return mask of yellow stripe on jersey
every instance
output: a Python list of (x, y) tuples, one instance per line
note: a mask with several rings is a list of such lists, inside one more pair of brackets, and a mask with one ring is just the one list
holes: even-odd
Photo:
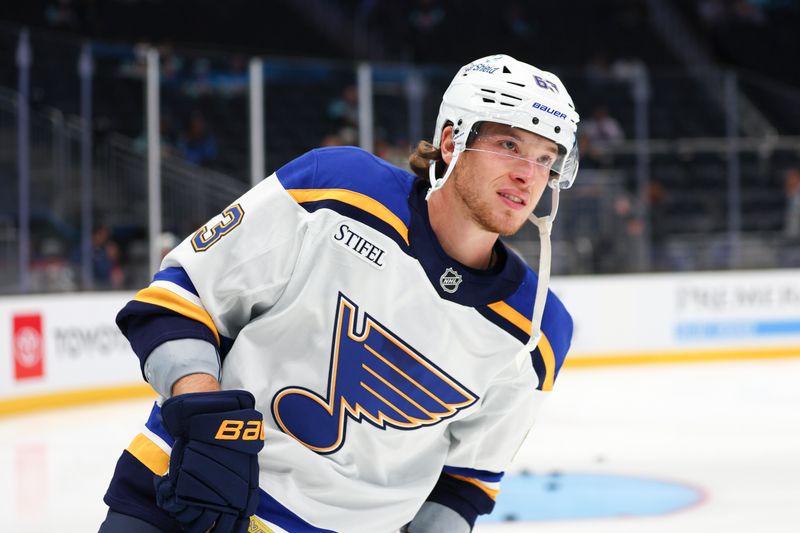
[[(538, 346), (540, 352), (545, 366), (546, 374), (542, 387), (542, 391), (551, 391), (554, 383), (556, 361), (554, 352), (551, 345), (543, 331), (542, 336)], [(528, 335), (530, 335), (532, 322), (502, 300), (488, 305), (489, 308), (522, 330)]]
[(139, 291), (134, 298), (134, 300), (160, 306), (168, 309), (206, 325), (212, 332), (218, 344), (220, 341), (219, 333), (211, 317), (206, 310), (168, 290), (160, 287), (149, 287)]
[(447, 475), (465, 482), (472, 484), (480, 489), (489, 496), (492, 500), (496, 500), (496, 498), (500, 491), (496, 489), (493, 489), (485, 485), (478, 480), (477, 479), (448, 473)]
[(546, 371), (545, 379), (542, 385), (542, 391), (550, 391), (553, 389), (554, 379), (554, 371), (556, 364), (556, 360), (554, 352), (548, 339), (542, 334), (538, 347), (543, 359)]
[(395, 215), (392, 211), (376, 200), (361, 193), (343, 189), (290, 189), (286, 191), (299, 203), (327, 200), (336, 200), (351, 205), (371, 214), (384, 221), (398, 232), (406, 244), (409, 244), (408, 229), (401, 219)]
[(169, 455), (165, 452), (157, 445), (143, 434), (141, 433), (136, 436), (126, 450), (130, 453), (156, 475), (161, 476), (165, 475), (168, 470), (169, 462)]
[(520, 313), (503, 301), (499, 301), (488, 305), (489, 308), (519, 328), (523, 330), (526, 334), (530, 335), (532, 324), (533, 323)]

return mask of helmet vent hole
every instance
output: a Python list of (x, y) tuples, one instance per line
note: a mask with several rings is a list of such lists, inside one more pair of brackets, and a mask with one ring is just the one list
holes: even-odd
[(495, 94), (496, 92), (496, 91), (489, 89), (485, 88), (481, 88), (481, 91), (488, 93)]
[(494, 99), (486, 98), (484, 96), (483, 101), (485, 103), (496, 103)]
[(505, 67), (504, 65), (503, 69), (503, 73), (506, 74), (511, 74), (511, 72), (506, 65)]
[(501, 105), (509, 107), (515, 107), (515, 105), (510, 103), (504, 102), (500, 102)]
[(507, 81), (507, 83), (520, 87), (526, 87), (526, 85), (522, 83), (515, 82), (509, 81)]
[(522, 101), (522, 98), (512, 95), (504, 93), (501, 93), (501, 97), (502, 96), (513, 99), (518, 101)]

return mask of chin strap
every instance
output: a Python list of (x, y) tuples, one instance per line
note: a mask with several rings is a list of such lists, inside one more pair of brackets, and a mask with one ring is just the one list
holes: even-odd
[(550, 214), (545, 217), (537, 217), (532, 212), (528, 219), (539, 229), (540, 245), (540, 251), (538, 279), (531, 323), (531, 336), (526, 346), (526, 350), (531, 351), (537, 347), (542, 335), (541, 326), (549, 285), (551, 261), (551, 241), (550, 237), (553, 223), (557, 214), (559, 202), (559, 186), (551, 188), (552, 205)]
[(436, 161), (430, 161), (429, 168), (429, 179), (431, 186), (428, 190), (425, 199), (427, 201), (432, 193), (442, 188), (451, 174), (454, 168), (460, 154), (464, 150), (456, 143), (451, 161), (446, 170), (442, 178), (437, 179), (435, 175), (436, 171)]

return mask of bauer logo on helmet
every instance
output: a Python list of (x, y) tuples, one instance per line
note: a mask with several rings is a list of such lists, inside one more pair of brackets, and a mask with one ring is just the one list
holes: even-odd
[(557, 118), (563, 119), (567, 119), (567, 114), (545, 105), (538, 102), (535, 102), (532, 106), (534, 109), (538, 109), (542, 111), (552, 115)]

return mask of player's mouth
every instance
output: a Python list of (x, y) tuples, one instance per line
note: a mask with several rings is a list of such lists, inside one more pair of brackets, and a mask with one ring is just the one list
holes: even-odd
[(518, 194), (510, 191), (498, 191), (498, 195), (505, 204), (514, 209), (519, 209), (524, 208), (527, 204), (527, 198), (523, 195)]

